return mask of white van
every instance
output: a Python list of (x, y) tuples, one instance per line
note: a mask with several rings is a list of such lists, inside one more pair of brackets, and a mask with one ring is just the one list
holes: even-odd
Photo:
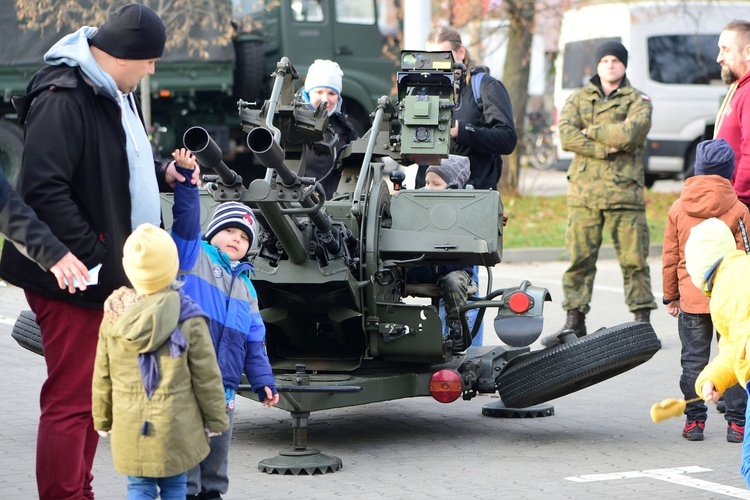
[[(719, 65), (716, 61), (719, 35), (725, 25), (735, 19), (750, 19), (750, 1), (664, 1), (597, 3), (564, 12), (559, 38), (559, 51), (556, 63), (554, 101), (556, 122), (567, 97), (587, 83), (596, 70), (595, 51), (600, 44), (609, 40), (619, 41), (628, 49), (629, 55), (626, 75), (633, 86), (651, 97), (653, 105), (652, 124), (644, 157), (647, 187), (660, 178), (681, 178), (692, 173), (696, 145), (703, 139), (707, 126), (711, 127), (727, 87), (721, 82)], [(559, 137), (555, 137), (558, 155), (557, 168), (566, 170), (573, 155), (561, 150)]]

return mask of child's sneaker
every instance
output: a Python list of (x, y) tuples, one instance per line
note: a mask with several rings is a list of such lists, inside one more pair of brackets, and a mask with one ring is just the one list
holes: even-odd
[(686, 420), (685, 426), (684, 426), (682, 434), (683, 437), (690, 441), (702, 441), (704, 437), (705, 422), (701, 421), (693, 420)]
[(743, 443), (744, 433), (745, 426), (741, 426), (734, 422), (729, 422), (727, 428), (727, 441), (733, 443)]

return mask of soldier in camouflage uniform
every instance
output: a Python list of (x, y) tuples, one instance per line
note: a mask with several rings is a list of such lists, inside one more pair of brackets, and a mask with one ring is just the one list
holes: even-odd
[(650, 322), (650, 310), (657, 308), (652, 292), (648, 262), (649, 230), (645, 216), (643, 154), (646, 137), (651, 125), (652, 106), (649, 97), (632, 87), (626, 77), (627, 51), (619, 42), (606, 42), (597, 49), (597, 73), (587, 86), (571, 95), (563, 107), (560, 117), (559, 128), (563, 149), (574, 152), (575, 156), (568, 171), (568, 226), (566, 234), (567, 248), (571, 256), (571, 264), (563, 275), (564, 308), (567, 312), (566, 324), (557, 333), (543, 337), (542, 342), (545, 347), (557, 343), (559, 334), (571, 329), (579, 337), (586, 334), (585, 315), (589, 312), (598, 254), (605, 225), (609, 228), (623, 275), (626, 303), (637, 321)]

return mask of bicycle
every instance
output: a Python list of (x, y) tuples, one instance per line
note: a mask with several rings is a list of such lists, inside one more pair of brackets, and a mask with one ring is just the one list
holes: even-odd
[(551, 128), (545, 115), (540, 112), (536, 111), (529, 114), (527, 130), (524, 136), (524, 151), (529, 164), (533, 167), (539, 170), (545, 170), (550, 168), (554, 165), (556, 158), (556, 151), (552, 136)]

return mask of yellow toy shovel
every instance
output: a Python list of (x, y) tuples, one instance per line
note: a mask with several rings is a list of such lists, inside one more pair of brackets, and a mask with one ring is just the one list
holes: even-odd
[(689, 400), (672, 398), (666, 399), (658, 403), (653, 404), (650, 411), (650, 415), (654, 423), (658, 423), (673, 417), (679, 417), (683, 414), (687, 404), (701, 400), (702, 399), (698, 397)]

